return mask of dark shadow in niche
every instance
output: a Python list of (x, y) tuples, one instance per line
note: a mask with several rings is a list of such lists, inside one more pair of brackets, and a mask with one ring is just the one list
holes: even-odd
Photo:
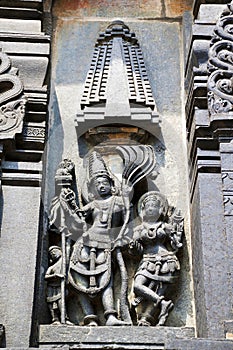
[(165, 148), (162, 135), (159, 135), (159, 138), (149, 132), (141, 127), (129, 124), (121, 124), (113, 123), (111, 124), (105, 124), (89, 129), (82, 135), (77, 140), (79, 148), (79, 154), (80, 158), (84, 158), (87, 154), (89, 152), (94, 149), (104, 149), (106, 154), (114, 154), (116, 146), (125, 145), (151, 145), (154, 147), (160, 166), (164, 166), (164, 152)]
[(49, 264), (48, 254), (49, 240), (48, 226), (49, 218), (49, 210), (52, 199), (55, 193), (55, 183), (54, 179), (58, 165), (62, 159), (64, 144), (64, 134), (61, 115), (59, 107), (59, 104), (55, 90), (53, 90), (53, 112), (50, 118), (51, 124), (46, 137), (46, 144), (43, 161), (44, 167), (44, 175), (42, 179), (42, 199), (40, 205), (40, 218), (37, 257), (35, 288), (35, 294), (32, 316), (33, 314), (32, 326), (31, 331), (30, 346), (37, 346), (38, 333), (37, 335), (38, 328), (38, 324), (48, 324), (51, 322), (45, 294), (46, 290), (45, 273)]
[[(161, 140), (163, 140), (162, 135), (158, 138), (150, 133), (146, 130), (134, 125), (125, 124), (125, 125), (115, 123), (113, 124), (104, 124), (88, 130), (83, 135), (78, 138), (79, 157), (85, 162), (85, 158), (89, 155), (88, 154), (94, 150), (100, 153), (105, 158), (109, 160), (109, 164), (113, 163), (113, 158), (118, 155), (118, 161), (122, 161), (117, 151), (116, 150), (117, 146), (121, 146), (151, 145), (154, 149), (156, 159), (156, 163), (154, 177), (159, 171), (159, 169), (165, 165), (165, 146)], [(153, 177), (147, 177), (136, 184), (132, 201), (133, 206), (135, 206), (141, 196), (148, 191), (157, 191), (159, 190), (155, 184)]]
[(2, 226), (3, 210), (4, 205), (4, 201), (2, 187), (1, 185), (0, 190), (0, 237), (1, 239)]
[(5, 348), (6, 346), (6, 340), (5, 333), (5, 329), (4, 325), (0, 324), (0, 348)]

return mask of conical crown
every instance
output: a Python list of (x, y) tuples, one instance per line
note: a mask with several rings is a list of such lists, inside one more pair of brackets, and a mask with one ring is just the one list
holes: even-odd
[(111, 178), (106, 165), (103, 159), (99, 153), (95, 151), (91, 153), (91, 154), (89, 157), (89, 181), (91, 181), (96, 178), (100, 176), (104, 176), (109, 178), (110, 180)]

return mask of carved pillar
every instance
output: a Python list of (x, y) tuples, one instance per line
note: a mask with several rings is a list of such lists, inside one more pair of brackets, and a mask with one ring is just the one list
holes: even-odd
[(0, 10), (0, 85), (0, 135), (1, 181), (2, 186), (1, 203), (0, 270), (1, 281), (0, 290), (0, 307), (1, 323), (5, 325), (6, 347), (27, 347), (33, 342), (34, 318), (34, 300), (36, 288), (36, 274), (37, 254), (39, 242), (39, 225), (42, 173), (42, 157), (45, 145), (45, 131), (47, 115), (48, 88), (46, 84), (50, 52), (50, 37), (42, 31), (43, 11), (43, 4), (41, 0), (29, 1), (18, 0), (11, 2), (2, 0)]
[[(193, 35), (186, 67), (186, 76), (187, 100), (186, 105), (188, 140), (188, 146), (190, 161), (190, 179), (191, 217), (193, 248), (193, 264), (197, 330), (199, 337), (225, 337), (224, 321), (232, 317), (231, 305), (232, 286), (231, 269), (232, 261), (229, 254), (231, 242), (231, 225), (228, 218), (224, 215), (223, 198), (223, 191), (227, 191), (224, 184), (229, 182), (230, 175), (225, 174), (232, 170), (230, 158), (231, 144), (227, 144), (232, 138), (232, 117), (229, 106), (231, 98), (231, 85), (228, 80), (231, 76), (231, 65), (232, 47), (230, 31), (232, 20), (231, 8), (225, 5), (220, 1), (211, 1), (207, 4), (201, 1), (196, 1), (194, 5), (194, 23), (192, 29)], [(219, 38), (224, 31), (224, 27), (229, 30), (227, 43), (224, 37)], [(226, 192), (224, 196), (229, 196), (224, 200), (226, 208), (230, 202), (230, 193)], [(222, 183), (223, 175), (224, 188)]]

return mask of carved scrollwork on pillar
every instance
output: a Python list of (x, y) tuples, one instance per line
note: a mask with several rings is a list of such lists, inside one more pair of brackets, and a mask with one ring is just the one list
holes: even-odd
[(6, 53), (0, 51), (0, 139), (14, 138), (15, 134), (22, 131), (22, 126), (23, 120), (25, 113), (25, 109), (26, 99), (23, 93), (23, 85), (20, 79), (17, 75), (17, 69), (12, 67), (10, 59)]
[(215, 28), (209, 52), (209, 60), (208, 64), (209, 76), (207, 84), (208, 92), (208, 107), (211, 114), (227, 113), (233, 110), (233, 99), (232, 95), (233, 87), (233, 1), (227, 7), (220, 17)]

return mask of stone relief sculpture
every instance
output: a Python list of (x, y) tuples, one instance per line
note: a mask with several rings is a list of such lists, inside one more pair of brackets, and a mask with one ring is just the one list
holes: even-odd
[[(152, 146), (119, 146), (116, 150), (123, 160), (124, 167), (121, 182), (109, 170), (101, 154), (94, 150), (88, 157), (86, 188), (88, 193), (88, 197), (74, 190), (74, 164), (69, 160), (65, 160), (61, 163), (55, 176), (57, 195), (52, 202), (50, 220), (50, 234), (55, 234), (59, 237), (57, 246), (50, 246), (51, 265), (48, 269), (45, 276), (47, 283), (47, 302), (52, 318), (52, 323), (70, 324), (66, 308), (66, 295), (71, 291), (81, 307), (83, 317), (78, 325), (93, 326), (103, 325), (110, 326), (122, 326), (133, 325), (128, 299), (130, 282), (128, 277), (127, 260), (134, 255), (143, 254), (138, 268), (136, 263), (134, 269), (134, 290), (135, 296), (133, 304), (137, 311), (138, 319), (138, 325), (164, 325), (173, 304), (166, 294), (169, 286), (176, 281), (179, 264), (176, 254), (177, 250), (182, 246), (181, 240), (183, 227), (181, 216), (168, 215), (169, 208), (166, 199), (158, 192), (149, 192), (144, 194), (139, 201), (138, 207), (141, 224), (134, 227), (132, 200), (133, 192), (135, 185), (150, 176), (154, 178), (156, 161)], [(105, 321), (101, 320), (100, 309), (97, 304), (101, 305)], [(157, 324), (155, 313), (160, 310)], [(144, 311), (139, 312), (140, 305)]]
[[(183, 218), (179, 215), (174, 216), (168, 223), (168, 203), (164, 196), (158, 192), (152, 191), (144, 194), (140, 199), (138, 205), (138, 211), (142, 222), (134, 230), (133, 239), (130, 245), (131, 252), (142, 255), (142, 258), (134, 278), (134, 290), (136, 297), (133, 302), (133, 306), (138, 307), (139, 304), (143, 305), (138, 313), (138, 325), (143, 326), (156, 325), (163, 326), (173, 305), (172, 301), (165, 299), (168, 290), (177, 279), (177, 273), (180, 269), (180, 265), (176, 255), (177, 250), (183, 246), (181, 242), (183, 227)], [(159, 308), (158, 323), (154, 317)]]
[(233, 69), (232, 60), (233, 38), (232, 30), (233, 8), (233, 2), (231, 1), (221, 15), (214, 30), (214, 34), (210, 45), (208, 66), (209, 76), (207, 84), (208, 90), (208, 106), (210, 114), (217, 114), (232, 111), (232, 106), (233, 100), (232, 93), (233, 89), (232, 87)]
[[(83, 227), (83, 234), (74, 245), (70, 260), (69, 275), (69, 283), (78, 291), (80, 304), (85, 315), (84, 320), (85, 325), (98, 325), (98, 318), (92, 305), (92, 298), (100, 292), (107, 325), (126, 325), (128, 320), (119, 320), (117, 317), (117, 312), (114, 306), (113, 279), (112, 263), (111, 262), (114, 249), (113, 244), (117, 237), (119, 229), (124, 224), (124, 199), (118, 195), (112, 178), (102, 158), (99, 153), (93, 152), (89, 158), (89, 176), (88, 183), (89, 195), (91, 199), (90, 203), (82, 207), (81, 218), (80, 223)], [(121, 269), (121, 253), (118, 247), (114, 250)]]
[(10, 59), (7, 54), (0, 50), (0, 81), (1, 85), (0, 100), (0, 139), (10, 138), (14, 138), (15, 134), (21, 132), (23, 124), (23, 120), (25, 113), (25, 109), (26, 99), (23, 93), (23, 85), (20, 79), (17, 75), (18, 69), (12, 67)]
[[(62, 270), (62, 252), (60, 246), (52, 246), (49, 248), (49, 252), (51, 260), (51, 265), (46, 272), (45, 277), (47, 281), (47, 301), (48, 305), (51, 315), (53, 324), (60, 324), (60, 317), (62, 313), (62, 309), (63, 307), (61, 299), (61, 282), (65, 277)], [(65, 316), (66, 324), (72, 324), (68, 319), (67, 313)]]

